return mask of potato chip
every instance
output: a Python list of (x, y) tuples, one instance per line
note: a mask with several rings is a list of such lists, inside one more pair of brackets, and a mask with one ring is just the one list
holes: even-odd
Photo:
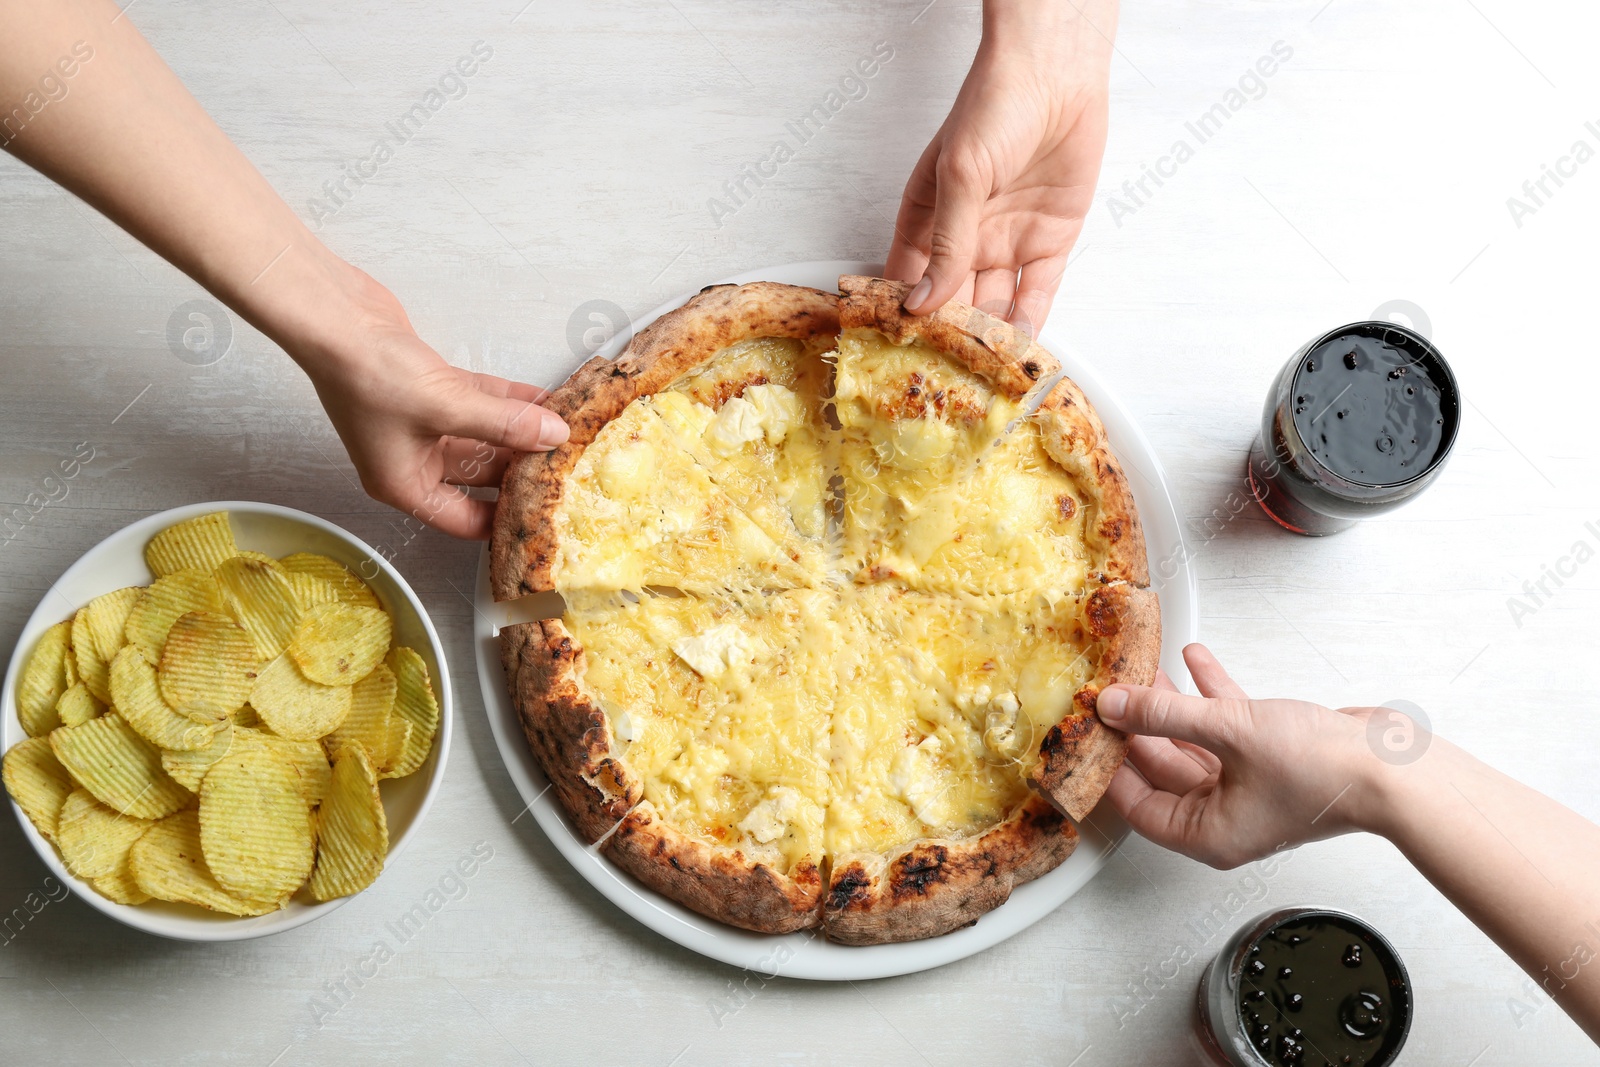
[(316, 864), (310, 883), (311, 896), (321, 901), (354, 894), (368, 887), (382, 870), (388, 846), (387, 826), (376, 774), (363, 745), (347, 744), (336, 754), (330, 789), (319, 816)]
[[(71, 650), (70, 637), (67, 652), (63, 661), (63, 674), (67, 688), (71, 688), (74, 684), (79, 684), (80, 680), (77, 669), (75, 653)], [(74, 620), (69, 619), (64, 625), (71, 626)]]
[(227, 754), (234, 742), (235, 726), (231, 720), (224, 720), (216, 729), (209, 744), (203, 748), (190, 751), (162, 751), (161, 756), (162, 768), (178, 783), (193, 792), (197, 792), (206, 772), (218, 759)]
[(239, 549), (236, 554), (240, 558), (256, 561), (271, 565), (275, 569), (282, 567), (277, 559), (265, 553), (253, 550)]
[(258, 660), (270, 660), (284, 651), (301, 616), (301, 608), (282, 565), (269, 557), (256, 558), (234, 557), (217, 567), (213, 574), (220, 588), (225, 611), (252, 637)]
[(239, 746), (211, 767), (201, 785), (199, 811), (202, 849), (205, 861), (218, 883), (231, 892), (250, 899), (287, 899), (311, 874), (314, 858), (314, 832), (311, 815), (298, 775), (286, 760), (262, 746)]
[(215, 512), (178, 523), (156, 534), (145, 548), (145, 560), (153, 575), (160, 578), (184, 569), (196, 568), (209, 573), (223, 562), (236, 554), (237, 550), (227, 512)]
[(165, 750), (192, 751), (204, 748), (212, 742), (215, 723), (204, 725), (172, 709), (163, 698), (157, 681), (157, 670), (146, 661), (140, 650), (130, 645), (123, 648), (112, 663), (110, 681), (113, 706), (129, 725), (148, 741)]
[(80, 785), (113, 810), (141, 818), (158, 819), (186, 805), (193, 795), (170, 777), (161, 767), (159, 752), (113, 711), (78, 726), (60, 728), (48, 735), (50, 745), (60, 763)]
[(111, 874), (94, 879), (91, 884), (97, 892), (116, 903), (130, 905), (142, 904), (150, 900), (151, 896), (140, 888), (132, 875), (130, 862), (131, 850), (130, 855), (124, 857), (120, 866)]
[(56, 836), (60, 812), (66, 799), (76, 788), (68, 771), (56, 757), (48, 737), (37, 737), (21, 741), (6, 752), (3, 762), (3, 781), (7, 791), (18, 804), (41, 835), (52, 841)]
[(138, 888), (149, 896), (240, 916), (261, 915), (282, 907), (282, 899), (263, 901), (243, 899), (223, 888), (216, 880), (207, 866), (203, 855), (199, 814), (193, 810), (182, 810), (153, 825), (133, 846), (129, 859), (129, 869)]
[(351, 685), (368, 675), (382, 659), (390, 645), (392, 630), (389, 616), (377, 608), (365, 608), (336, 603), (314, 608), (301, 619), (288, 648), (289, 653), (307, 678), (328, 685)]
[(56, 704), (71, 685), (66, 679), (66, 662), (70, 655), (71, 621), (54, 624), (41, 636), (22, 671), (16, 696), (18, 717), (25, 732), (31, 737), (43, 736), (59, 725)]
[(365, 749), (374, 768), (380, 773), (391, 766), (398, 753), (391, 754), (391, 723), (408, 721), (396, 718), (393, 711), (397, 685), (395, 677), (386, 665), (380, 663), (364, 678), (353, 686), (351, 709), (341, 725), (323, 739), (323, 746), (331, 757), (346, 743), (359, 744)]
[(109, 664), (123, 644), (126, 622), (134, 604), (143, 591), (137, 587), (126, 587), (95, 598), (75, 615), (72, 626), (71, 642), (80, 679), (101, 703), (109, 703)]
[(403, 777), (416, 771), (428, 757), (439, 722), (439, 708), (430, 682), (428, 669), (419, 655), (411, 648), (397, 647), (391, 651), (386, 661), (397, 682), (395, 713), (411, 723), (412, 728), (406, 740), (403, 756), (384, 777)]
[(289, 572), (288, 579), (303, 613), (321, 605), (341, 602), (337, 591), (333, 584), (313, 574)]
[(169, 631), (158, 670), (158, 681), (162, 697), (177, 712), (203, 724), (225, 719), (242, 706), (251, 690), (256, 662), (254, 647), (247, 634), (227, 615), (194, 611), (179, 618)]
[(411, 734), (417, 729), (412, 722), (395, 714), (389, 720), (387, 733), (385, 754), (381, 759), (380, 776), (390, 777), (393, 770), (401, 765), (404, 758)]
[(249, 701), (265, 725), (281, 737), (293, 740), (317, 740), (340, 725), (351, 708), (351, 687), (323, 685), (306, 678), (289, 655), (284, 653), (261, 670), (250, 693)]
[(339, 599), (354, 606), (381, 608), (381, 604), (372, 590), (353, 573), (341, 564), (325, 555), (302, 552), (283, 557), (280, 563), (292, 574), (305, 574), (320, 578), (332, 585)]
[(153, 825), (151, 821), (121, 814), (100, 803), (87, 790), (80, 788), (69, 795), (63, 805), (58, 822), (57, 843), (66, 867), (77, 877), (88, 880), (112, 876), (123, 866), (134, 843)]
[(87, 687), (80, 682), (72, 686), (63, 693), (55, 709), (61, 725), (68, 726), (77, 726), (104, 713), (107, 708), (89, 692)]
[(190, 612), (222, 612), (220, 589), (208, 571), (188, 569), (178, 571), (159, 579), (143, 591), (135, 603), (128, 617), (125, 632), (127, 642), (136, 647), (150, 664), (157, 665), (169, 631), (178, 618)]
[(291, 765), (299, 776), (302, 789), (310, 806), (316, 806), (323, 801), (331, 776), (329, 761), (321, 743), (317, 741), (296, 741), (283, 738), (265, 729), (240, 728), (236, 732), (236, 744), (257, 744), (272, 751)]

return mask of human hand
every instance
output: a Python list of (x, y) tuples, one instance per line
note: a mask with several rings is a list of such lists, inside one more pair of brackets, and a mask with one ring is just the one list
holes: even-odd
[(1106, 795), (1138, 833), (1165, 847), (1225, 870), (1281, 849), (1359, 829), (1372, 829), (1384, 803), (1378, 787), (1382, 765), (1367, 743), (1367, 721), (1375, 708), (1330, 709), (1298, 700), (1251, 700), (1203, 645), (1192, 644), (1183, 649), (1185, 660), (1203, 697), (1181, 695), (1161, 673), (1154, 687), (1115, 685), (1100, 693), (1097, 712), (1105, 723), (1132, 735), (1128, 760), (1114, 776)]
[(416, 335), (397, 299), (367, 275), (356, 272), (355, 324), (316, 345), (311, 353), (291, 341), (284, 345), (306, 370), (369, 495), (453, 536), (483, 540), (490, 535), (495, 503), (469, 497), (463, 487), (498, 485), (509, 458), (517, 451), (546, 451), (568, 440), (567, 425), (553, 413), (537, 405), (548, 395), (542, 388), (452, 366)]
[(905, 304), (912, 314), (929, 314), (954, 298), (1003, 317), (1033, 335), (1044, 324), (1092, 199), (1106, 140), (1109, 62), (1118, 0), (1090, 0), (1066, 5), (1035, 0), (986, 0), (982, 43), (952, 110), (917, 163), (904, 190), (886, 268), (889, 278), (915, 284)]

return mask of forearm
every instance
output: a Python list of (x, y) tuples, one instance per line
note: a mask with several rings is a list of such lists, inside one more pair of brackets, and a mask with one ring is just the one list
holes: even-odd
[(1108, 68), (1118, 21), (1119, 0), (985, 0), (983, 7), (983, 49), (1003, 51), (1008, 58), (1034, 59), (1043, 64), (1070, 64), (1071, 70), (1063, 67), (1061, 73), (1094, 74), (1102, 78)]
[(1542, 986), (1592, 1038), (1600, 1042), (1600, 828), (1562, 805), (1504, 775), (1436, 736), (1423, 758), (1410, 766), (1382, 768), (1373, 790), (1382, 800), (1373, 806), (1370, 828), (1388, 837), (1431, 882)]
[[(320, 243), (210, 118), (111, 0), (18, 0), (0, 7), (0, 99), (10, 111), (3, 137), (8, 151), (80, 196), (303, 360), (327, 349), (328, 333), (339, 330), (356, 274)], [(53, 74), (59, 95), (31, 115), (27, 94), (39, 94), (41, 76)], [(61, 76), (60, 58), (73, 57), (74, 74)]]

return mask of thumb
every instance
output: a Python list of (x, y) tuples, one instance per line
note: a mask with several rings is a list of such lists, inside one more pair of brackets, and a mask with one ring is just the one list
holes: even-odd
[(570, 429), (558, 415), (536, 404), (512, 397), (495, 396), (467, 385), (448, 410), (446, 425), (440, 427), (442, 433), (484, 441), (492, 445), (524, 451), (548, 451), (567, 441)]
[(1100, 693), (1097, 703), (1097, 712), (1104, 723), (1127, 733), (1168, 738), (1194, 744), (1211, 751), (1234, 752), (1239, 734), (1242, 702), (1193, 696), (1174, 691), (1143, 686), (1112, 685)]
[(905, 302), (905, 309), (913, 315), (929, 314), (941, 307), (955, 295), (971, 272), (983, 206), (988, 197), (989, 187), (982, 168), (968, 157), (946, 151), (941, 154), (936, 166), (937, 181), (934, 213), (929, 240), (929, 261), (921, 279), (912, 289)]

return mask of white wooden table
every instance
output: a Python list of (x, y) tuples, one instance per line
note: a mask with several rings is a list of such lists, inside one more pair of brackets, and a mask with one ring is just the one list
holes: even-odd
[[(1592, 818), (1600, 817), (1600, 704), (1595, 669), (1600, 564), (1586, 563), (1519, 614), (1509, 604), (1581, 541), (1600, 548), (1592, 314), (1600, 163), (1561, 164), (1571, 174), (1516, 219), (1506, 201), (1582, 142), (1600, 149), (1591, 8), (1494, 0), (1129, 1), (1113, 74), (1113, 128), (1099, 196), (1055, 316), (1136, 412), (1166, 463), (1199, 552), (1203, 636), (1253, 691), (1346, 703), (1414, 700), (1439, 730)], [(443, 792), (416, 842), (368, 892), (322, 922), (267, 940), (212, 947), (163, 942), (122, 928), (74, 900), (53, 902), (0, 942), (0, 1064), (620, 1063), (835, 1062), (1122, 1064), (1182, 1063), (1197, 963), (1169, 965), (1179, 947), (1210, 956), (1193, 926), (1219, 906), (1243, 919), (1283, 903), (1325, 902), (1367, 915), (1401, 948), (1419, 1001), (1407, 1063), (1449, 1065), (1595, 1063), (1593, 1046), (1384, 842), (1357, 837), (1303, 848), (1272, 875), (1213, 871), (1134, 840), (1091, 886), (1023, 937), (938, 972), (852, 986), (756, 980), (678, 949), (619, 914), (570, 871), (521, 809), (483, 720), (469, 642), (474, 548), (428, 532), (406, 542), (394, 514), (364, 497), (311, 389), (284, 355), (235, 318), (230, 354), (202, 368), (173, 357), (168, 317), (198, 289), (81, 204), (7, 158), (0, 162), (0, 513), (19, 506), (81, 441), (95, 457), (53, 502), (0, 542), (0, 646), (8, 647), (45, 589), (85, 548), (140, 515), (193, 500), (246, 496), (307, 509), (390, 546), (447, 639), (461, 727)], [(553, 386), (576, 364), (568, 320), (583, 302), (606, 299), (632, 315), (707, 280), (767, 263), (882, 255), (903, 178), (950, 103), (977, 40), (975, 3), (765, 5), (656, 0), (594, 5), (495, 0), (447, 4), (204, 3), (142, 0), (130, 15), (281, 192), (301, 211), (480, 40), (493, 56), (321, 229), (327, 242), (398, 292), (423, 336), (458, 363)], [(1283, 535), (1251, 509), (1227, 519), (1269, 379), (1299, 342), (1398, 297), (1422, 306), (1470, 401), (1454, 458), (1439, 484), (1401, 513), (1320, 542)], [(733, 214), (714, 219), (708, 204), (880, 40), (895, 57)], [(494, 856), (418, 936), (400, 946), (386, 928), (480, 841)], [(45, 871), (10, 820), (0, 820), (0, 915), (41, 887)], [(1278, 42), (1293, 52), (1201, 141), (1190, 130)], [(313, 1010), (384, 939), (398, 950), (330, 1019)], [(1192, 150), (1160, 186), (1135, 184), (1183, 139)]]

